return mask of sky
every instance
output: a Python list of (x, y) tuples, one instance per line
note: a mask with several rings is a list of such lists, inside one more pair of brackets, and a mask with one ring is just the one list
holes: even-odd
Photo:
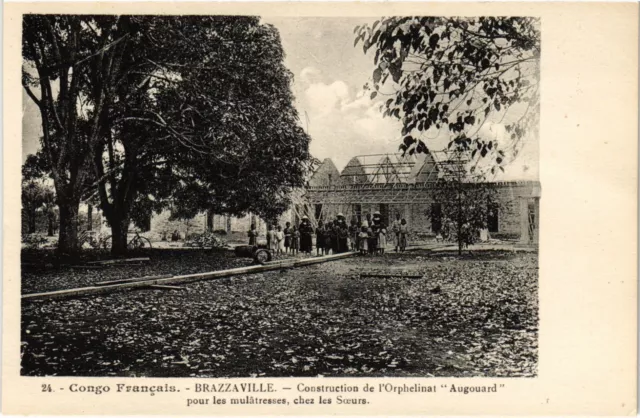
[[(294, 75), (292, 89), (302, 125), (312, 138), (310, 149), (313, 156), (321, 160), (331, 158), (340, 171), (353, 156), (359, 155), (397, 152), (401, 139), (401, 123), (393, 118), (383, 118), (380, 108), (381, 100), (371, 100), (363, 85), (371, 80), (373, 68), (373, 47), (366, 56), (360, 45), (354, 47), (354, 27), (369, 22), (371, 18), (264, 17), (261, 22), (274, 25), (278, 29), (286, 56), (285, 64)], [(511, 161), (497, 180), (538, 180), (538, 138), (529, 138), (515, 160)], [(38, 138), (42, 133), (37, 109), (23, 91), (23, 160), (38, 149)], [(483, 127), (482, 134), (491, 138), (506, 135), (500, 120)], [(444, 148), (449, 140), (448, 133), (443, 131), (437, 136), (428, 140), (427, 145), (436, 150)]]

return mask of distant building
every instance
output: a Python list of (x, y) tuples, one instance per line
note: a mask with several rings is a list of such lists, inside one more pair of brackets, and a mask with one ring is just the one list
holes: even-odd
[[(435, 153), (427, 153), (416, 156), (404, 156), (397, 154), (367, 155), (353, 157), (340, 173), (331, 159), (325, 159), (312, 175), (306, 188), (297, 190), (292, 197), (292, 206), (277, 220), (282, 227), (287, 222), (298, 225), (303, 215), (308, 216), (315, 227), (319, 220), (335, 219), (337, 213), (342, 213), (349, 219), (354, 219), (360, 222), (369, 214), (379, 211), (387, 223), (391, 223), (397, 214), (406, 219), (415, 240), (427, 239), (436, 235), (441, 227), (437, 220), (433, 223), (429, 215), (441, 211), (441, 203), (433, 200), (433, 189), (442, 175), (447, 162)], [(490, 212), (487, 221), (489, 235), (494, 238), (517, 240), (523, 243), (538, 243), (540, 183), (536, 181), (492, 181), (498, 191), (499, 209)], [(153, 214), (142, 232), (153, 241), (169, 239), (173, 231), (178, 231), (183, 239), (193, 234), (222, 230), (241, 240), (245, 235), (254, 222), (261, 234), (265, 235), (267, 226), (264, 220), (253, 214), (239, 217), (201, 213), (189, 220), (170, 220), (171, 210), (167, 210), (158, 215)], [(95, 213), (94, 220), (100, 229), (100, 213)], [(81, 214), (82, 224), (79, 229), (85, 229), (86, 214)]]
[[(397, 154), (371, 155), (353, 157), (340, 173), (331, 159), (325, 159), (311, 178), (302, 198), (294, 209), (294, 217), (296, 221), (304, 214), (310, 217), (314, 224), (320, 219), (332, 219), (341, 212), (349, 219), (355, 219), (359, 222), (368, 214), (379, 211), (387, 223), (391, 223), (397, 213), (406, 219), (412, 232), (424, 238), (437, 234), (440, 226), (437, 221), (432, 223), (429, 214), (439, 211), (441, 202), (434, 201), (432, 191), (436, 182), (442, 175), (444, 161), (436, 159), (432, 153), (415, 156), (404, 156)], [(521, 243), (537, 243), (538, 235), (540, 183), (536, 181), (492, 181), (498, 192), (499, 210), (491, 211), (487, 222), (490, 235), (496, 238), (518, 239)]]

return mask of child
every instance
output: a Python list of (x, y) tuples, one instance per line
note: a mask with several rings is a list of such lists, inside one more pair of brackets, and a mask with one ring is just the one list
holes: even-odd
[(361, 231), (359, 234), (359, 246), (360, 254), (362, 255), (366, 255), (368, 251), (368, 231), (367, 233), (368, 228), (366, 226), (362, 226)]
[(286, 226), (283, 232), (284, 232), (284, 241), (285, 253), (288, 254), (291, 246), (291, 235), (292, 233), (291, 226), (290, 222), (286, 222)]
[(275, 253), (276, 253), (277, 249), (277, 242), (275, 236), (276, 231), (275, 230), (273, 225), (270, 225), (267, 234), (267, 245), (270, 250)]
[(284, 232), (282, 231), (282, 227), (278, 225), (277, 230), (275, 234), (276, 246), (276, 250), (277, 254), (283, 254), (285, 249), (284, 240)]
[(399, 236), (400, 246), (400, 251), (403, 252), (405, 251), (407, 243), (407, 240), (408, 228), (406, 220), (403, 218), (401, 221)]
[(300, 233), (297, 227), (295, 225), (292, 227), (291, 242), (291, 253), (295, 255), (297, 255), (299, 250), (300, 238)]
[(324, 228), (322, 220), (318, 220), (318, 226), (315, 231), (316, 237), (316, 244), (317, 256), (324, 255)]
[(386, 232), (387, 232), (384, 226), (380, 228), (378, 235), (378, 250), (379, 254), (384, 255), (386, 244)]

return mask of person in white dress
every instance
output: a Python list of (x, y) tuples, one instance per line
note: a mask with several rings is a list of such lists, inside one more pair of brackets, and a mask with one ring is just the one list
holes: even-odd
[(285, 236), (281, 226), (278, 226), (275, 235), (276, 248), (275, 249), (277, 254), (283, 254), (285, 250), (285, 244), (284, 242)]

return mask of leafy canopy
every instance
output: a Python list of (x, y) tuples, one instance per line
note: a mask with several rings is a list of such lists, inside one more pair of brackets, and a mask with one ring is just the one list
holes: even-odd
[[(449, 147), (467, 151), (476, 159), (491, 156), (493, 162), (491, 170), (504, 165), (506, 150), (515, 156), (525, 135), (538, 127), (540, 35), (538, 19), (523, 17), (481, 17), (477, 18), (439, 17), (387, 17), (355, 28), (355, 45), (361, 43), (365, 53), (371, 49), (375, 50), (371, 98), (388, 97), (382, 106), (383, 114), (402, 121), (402, 143), (399, 150), (413, 154), (427, 151), (426, 138), (436, 138), (442, 131), (448, 131)], [(498, 144), (480, 133), (484, 124), (501, 122), (510, 136), (506, 144)]]

